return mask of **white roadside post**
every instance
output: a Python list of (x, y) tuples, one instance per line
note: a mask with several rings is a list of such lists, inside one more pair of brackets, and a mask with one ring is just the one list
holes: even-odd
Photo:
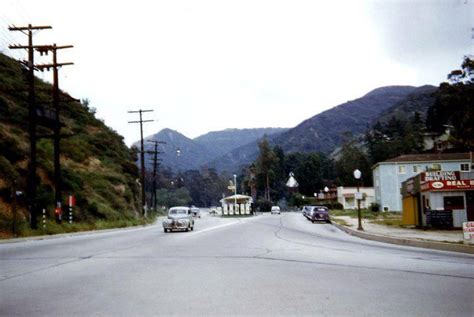
[(73, 220), (73, 207), (75, 204), (75, 197), (73, 195), (69, 195), (69, 199), (68, 203), (69, 207), (69, 223), (72, 224)]
[(46, 227), (46, 209), (43, 208), (42, 219), (42, 226), (44, 230)]

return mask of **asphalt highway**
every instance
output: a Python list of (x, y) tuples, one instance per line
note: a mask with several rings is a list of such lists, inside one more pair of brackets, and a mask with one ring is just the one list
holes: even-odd
[(474, 316), (474, 256), (464, 254), (398, 246), (363, 240), (346, 234), (330, 224), (308, 222), (300, 213), (283, 213), (279, 215), (262, 215), (250, 218), (226, 219), (205, 215), (196, 221), (194, 232), (164, 233), (160, 223), (148, 227), (103, 233), (94, 233), (49, 239), (0, 244), (0, 316), (128, 316), (187, 315), (221, 316), (236, 315), (272, 316)]

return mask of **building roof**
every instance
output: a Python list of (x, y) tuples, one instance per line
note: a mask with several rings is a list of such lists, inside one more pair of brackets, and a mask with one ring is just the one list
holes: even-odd
[(389, 163), (410, 162), (420, 162), (443, 161), (450, 161), (467, 160), (471, 160), (472, 153), (468, 152), (464, 153), (436, 153), (414, 154), (403, 155), (384, 161), (379, 163)]
[(229, 202), (233, 203), (235, 200), (239, 202), (239, 203), (246, 202), (253, 202), (252, 198), (253, 197), (244, 195), (238, 194), (237, 195), (227, 196), (220, 200), (220, 202)]

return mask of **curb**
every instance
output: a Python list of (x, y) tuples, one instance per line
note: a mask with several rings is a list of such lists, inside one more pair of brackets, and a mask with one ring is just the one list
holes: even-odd
[(158, 217), (156, 221), (152, 223), (144, 225), (130, 226), (132, 227), (115, 228), (94, 230), (65, 233), (47, 235), (47, 234), (43, 235), (26, 237), (17, 238), (5, 239), (0, 240), (0, 245), (6, 244), (10, 244), (29, 241), (47, 240), (56, 239), (67, 237), (80, 236), (92, 234), (99, 234), (123, 231), (137, 230), (137, 229), (149, 227), (154, 225), (163, 217)]
[(456, 252), (471, 254), (474, 254), (474, 246), (459, 244), (455, 244), (433, 241), (428, 241), (408, 239), (403, 239), (386, 236), (379, 235), (351, 229), (333, 222), (334, 225), (341, 230), (351, 235), (368, 240), (376, 241), (393, 244), (405, 246), (415, 247), (438, 250)]

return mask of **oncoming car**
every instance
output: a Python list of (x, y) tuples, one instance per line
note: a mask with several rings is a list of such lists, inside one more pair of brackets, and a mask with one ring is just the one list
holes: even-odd
[(168, 232), (174, 230), (181, 230), (188, 231), (194, 229), (194, 221), (190, 207), (171, 207), (168, 212), (168, 218), (163, 221), (164, 232)]
[(271, 214), (280, 214), (280, 207), (278, 206), (272, 206), (271, 210)]
[(201, 213), (199, 208), (192, 206), (191, 209), (192, 216), (196, 217), (201, 218)]

